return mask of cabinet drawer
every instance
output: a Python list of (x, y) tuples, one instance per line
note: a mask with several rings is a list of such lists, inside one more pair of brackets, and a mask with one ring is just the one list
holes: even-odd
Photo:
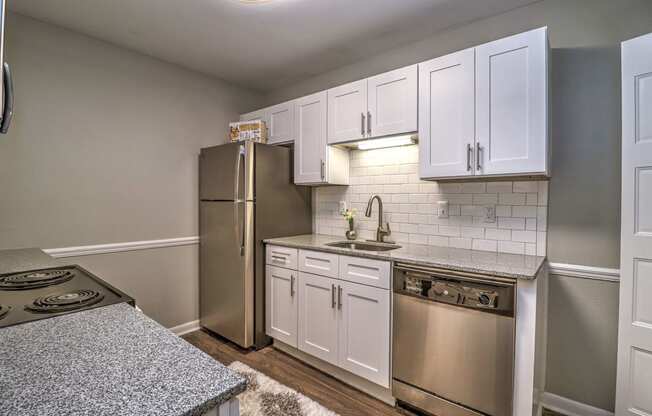
[(338, 255), (330, 253), (303, 250), (299, 250), (299, 263), (298, 268), (300, 271), (329, 277), (337, 278), (339, 270), (338, 263)]
[(385, 289), (390, 289), (390, 262), (357, 257), (344, 256), (340, 256), (339, 261), (339, 278), (344, 280)]
[(289, 269), (297, 270), (297, 249), (279, 246), (269, 245), (268, 244), (266, 254), (266, 265), (272, 265)]

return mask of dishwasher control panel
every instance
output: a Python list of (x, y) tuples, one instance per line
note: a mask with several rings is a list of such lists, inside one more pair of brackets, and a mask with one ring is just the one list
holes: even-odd
[(510, 283), (494, 282), (489, 279), (462, 277), (452, 274), (443, 273), (439, 271), (415, 270), (398, 266), (394, 268), (394, 292), (433, 301), (489, 311), (493, 310), (497, 313), (506, 314), (513, 314), (514, 304), (514, 285)]

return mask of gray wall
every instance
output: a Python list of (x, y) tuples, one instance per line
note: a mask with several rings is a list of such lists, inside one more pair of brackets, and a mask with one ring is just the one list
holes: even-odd
[[(550, 188), (548, 253), (551, 262), (618, 268), (619, 263), (620, 201), (620, 113), (619, 42), (652, 31), (652, 2), (648, 0), (545, 0), (500, 15), (448, 30), (423, 40), (335, 70), (268, 94), (266, 102), (271, 104), (414, 63), (540, 26), (548, 26), (551, 50), (551, 104), (552, 176)], [(547, 391), (601, 408), (613, 410), (615, 385), (618, 284), (586, 280), (554, 275), (551, 279), (549, 326), (551, 335), (548, 353)]]
[[(16, 113), (9, 135), (0, 137), (0, 248), (35, 247), (49, 248), (192, 236), (197, 236), (197, 155), (201, 147), (225, 141), (228, 122), (238, 118), (238, 114), (262, 102), (260, 96), (217, 80), (47, 24), (11, 13), (7, 22), (6, 58), (15, 73)], [(133, 296), (148, 314), (168, 327), (197, 319), (197, 246), (85, 257), (74, 259)]]

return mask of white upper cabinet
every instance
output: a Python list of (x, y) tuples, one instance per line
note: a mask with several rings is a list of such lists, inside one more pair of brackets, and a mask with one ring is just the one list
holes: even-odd
[(295, 126), (294, 120), (295, 114), (295, 100), (290, 101), (273, 106), (266, 109), (266, 119), (268, 130), (268, 143), (270, 144), (287, 143), (292, 142), (295, 138), (294, 130)]
[(547, 28), (541, 28), (499, 40), (419, 64), (419, 131), (420, 177), (430, 179), (476, 176), (548, 175), (548, 137), (547, 118), (548, 62)]
[(344, 142), (365, 137), (366, 128), (367, 106), (367, 80), (362, 80), (333, 88), (328, 91), (328, 144)]
[(295, 183), (302, 184), (320, 183), (327, 180), (325, 168), (327, 154), (326, 149), (327, 96), (326, 92), (320, 92), (296, 100), (295, 116), (296, 132), (296, 137), (294, 153)]
[(472, 155), (475, 141), (474, 49), (469, 49), (437, 58), (419, 65), (419, 142), (420, 176), (426, 178), (468, 176), (474, 174)]
[(379, 137), (411, 132), (415, 132), (417, 128), (417, 113), (418, 91), (417, 85), (418, 75), (417, 65), (412, 65), (372, 77), (367, 79), (367, 137)]
[(333, 88), (328, 91), (328, 144), (334, 144), (370, 138), (413, 132), (417, 130), (417, 107), (418, 95), (417, 82), (418, 78), (417, 65), (413, 65)]
[(327, 143), (327, 92), (323, 91), (295, 100), (295, 135), (296, 133), (294, 152), (294, 180), (296, 184), (311, 185), (329, 184), (334, 185), (349, 185), (349, 155), (347, 150), (331, 147)]
[(483, 175), (534, 174), (547, 172), (548, 143), (547, 138), (547, 60), (547, 30), (542, 28), (491, 42), (476, 48), (476, 107), (477, 153), (479, 147), (477, 174)]

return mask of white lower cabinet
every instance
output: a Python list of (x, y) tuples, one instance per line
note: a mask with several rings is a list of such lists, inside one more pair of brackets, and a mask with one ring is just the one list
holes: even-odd
[(296, 271), (268, 265), (266, 268), (266, 301), (267, 308), (266, 319), (266, 334), (296, 348), (297, 346), (297, 296), (298, 272)]
[[(390, 327), (391, 317), (390, 262), (335, 255), (318, 251), (298, 250), (298, 270), (266, 265), (266, 330), (268, 335), (297, 349), (386, 388), (390, 387)], [(329, 267), (321, 268), (314, 267), (308, 269), (322, 275), (305, 272), (306, 258), (322, 258), (328, 260)], [(280, 252), (276, 246), (267, 246), (267, 252)]]
[(390, 291), (373, 287), (347, 282), (340, 282), (341, 288), (341, 307), (338, 318), (339, 347), (338, 352), (338, 365), (342, 368), (385, 387), (389, 388), (389, 379), (390, 353), (389, 349), (390, 329), (389, 319), (390, 313)]
[(326, 277), (300, 272), (299, 278), (298, 343), (298, 349), (332, 364), (338, 365), (338, 337), (337, 280)]

